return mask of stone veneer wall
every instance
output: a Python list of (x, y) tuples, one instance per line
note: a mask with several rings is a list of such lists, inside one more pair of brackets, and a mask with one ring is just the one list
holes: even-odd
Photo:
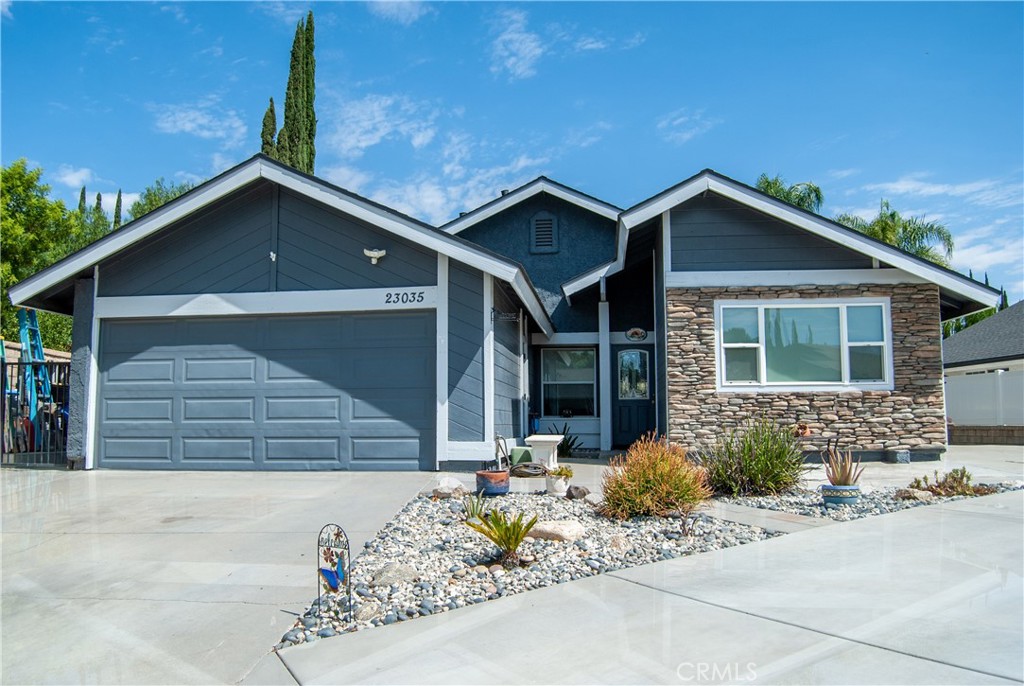
[[(934, 284), (901, 284), (889, 285), (680, 288), (667, 289), (667, 341), (669, 440), (685, 445), (698, 446), (714, 441), (725, 429), (737, 427), (747, 419), (765, 415), (785, 424), (805, 423), (811, 428), (813, 437), (839, 437), (840, 447), (862, 451), (915, 450), (944, 451), (946, 442), (942, 374), (939, 292)], [(714, 306), (716, 300), (841, 298), (890, 297), (895, 378), (893, 391), (798, 392), (716, 392)], [(809, 440), (807, 450), (819, 450), (823, 443)]]

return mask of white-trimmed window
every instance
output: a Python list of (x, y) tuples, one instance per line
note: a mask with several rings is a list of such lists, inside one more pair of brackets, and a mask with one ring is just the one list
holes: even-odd
[(547, 348), (541, 350), (541, 387), (543, 415), (547, 417), (596, 417), (596, 350), (592, 348)]
[(718, 386), (723, 389), (758, 388), (782, 390), (820, 390), (828, 387), (878, 389), (892, 389), (892, 353), (888, 299), (866, 298), (849, 300), (827, 299), (744, 301), (717, 301), (715, 307), (717, 338)]

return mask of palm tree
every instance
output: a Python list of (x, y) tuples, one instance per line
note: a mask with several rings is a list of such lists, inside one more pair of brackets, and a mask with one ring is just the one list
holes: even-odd
[(784, 179), (778, 174), (772, 177), (762, 173), (756, 183), (756, 187), (765, 193), (810, 212), (818, 213), (823, 203), (823, 191), (816, 185), (809, 182), (798, 183), (791, 185), (787, 185)]
[(881, 199), (879, 214), (869, 222), (856, 215), (844, 214), (834, 217), (837, 222), (910, 253), (947, 267), (953, 251), (953, 237), (947, 227), (939, 222), (929, 221), (916, 217), (904, 217), (897, 211), (892, 208), (887, 200)]

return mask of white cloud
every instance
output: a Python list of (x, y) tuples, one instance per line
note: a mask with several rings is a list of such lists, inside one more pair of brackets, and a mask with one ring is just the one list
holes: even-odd
[(696, 137), (706, 133), (723, 121), (720, 119), (704, 117), (704, 110), (693, 111), (684, 107), (663, 116), (657, 121), (657, 129), (665, 140), (678, 144), (684, 144)]
[(66, 164), (60, 164), (54, 176), (56, 180), (60, 183), (68, 187), (77, 189), (91, 182), (96, 178), (94, 172), (88, 168), (76, 168)]
[(530, 77), (536, 74), (536, 64), (546, 51), (539, 35), (527, 30), (527, 13), (521, 10), (504, 10), (499, 13), (497, 21), (500, 25), (500, 31), (491, 46), (492, 60), (491, 71), (496, 74), (507, 72), (510, 81)]
[(606, 49), (609, 45), (608, 41), (593, 37), (582, 37), (576, 41), (574, 48), (579, 51), (597, 51)]
[(189, 20), (182, 6), (175, 4), (170, 5), (164, 5), (160, 7), (160, 11), (170, 13), (179, 23), (188, 24)]
[[(102, 193), (101, 207), (112, 219), (116, 202), (117, 191)], [(122, 221), (127, 221), (128, 217), (128, 211), (132, 204), (140, 199), (140, 193), (128, 193), (122, 192)], [(94, 202), (96, 196), (93, 196), (90, 201)]]
[(182, 182), (188, 182), (196, 186), (206, 180), (203, 176), (190, 172), (179, 170), (174, 173), (174, 177), (178, 179)]
[(435, 123), (439, 113), (437, 109), (428, 103), (414, 101), (404, 96), (371, 94), (361, 99), (343, 104), (338, 115), (335, 119), (338, 123), (328, 137), (328, 144), (343, 157), (353, 159), (361, 157), (366, 150), (388, 139), (407, 139), (414, 148), (419, 149), (430, 143), (436, 134)]
[(927, 173), (915, 173), (903, 176), (895, 181), (864, 185), (863, 190), (889, 195), (926, 197), (945, 196), (965, 199), (968, 203), (989, 207), (1009, 207), (1019, 205), (1024, 201), (1024, 190), (1019, 182), (1009, 182), (986, 179), (957, 183), (936, 183), (925, 180)]
[(149, 109), (155, 114), (155, 126), (157, 131), (170, 134), (185, 133), (204, 139), (221, 141), (226, 148), (237, 147), (243, 143), (247, 132), (247, 127), (240, 115), (235, 110), (222, 107), (219, 103), (219, 98), (211, 96), (194, 103), (172, 104), (150, 104)]
[(566, 142), (570, 147), (582, 148), (586, 148), (599, 142), (603, 138), (603, 133), (613, 129), (611, 123), (600, 121), (586, 127), (570, 129)]
[(13, 20), (13, 15), (11, 11), (12, 0), (0, 0), (0, 13), (3, 17), (12, 18)]
[(983, 273), (997, 266), (1017, 267), (1024, 264), (1024, 228), (1019, 217), (1008, 217), (962, 232), (958, 232), (954, 234), (955, 248), (953, 256), (953, 266), (965, 272), (970, 268), (979, 279)]
[(362, 189), (373, 179), (372, 174), (350, 166), (339, 165), (320, 170), (318, 173), (330, 182), (347, 190), (353, 193), (361, 194)]
[(369, 197), (390, 207), (433, 224), (442, 224), (455, 217), (459, 211), (472, 209), (498, 196), (501, 190), (517, 187), (540, 174), (548, 159), (521, 154), (504, 163), (489, 167), (470, 167), (467, 163), (476, 146), (468, 137), (456, 136), (452, 146), (461, 162), (443, 176), (421, 173), (403, 182), (387, 182), (371, 190)]
[(622, 47), (623, 50), (629, 50), (638, 47), (646, 42), (647, 36), (641, 32), (636, 32), (624, 41)]
[(302, 2), (287, 2), (279, 0), (263, 0), (254, 4), (268, 16), (292, 25), (297, 24), (300, 20), (306, 17), (310, 8)]
[(828, 170), (826, 173), (829, 178), (836, 180), (841, 180), (860, 173), (860, 170), (856, 168), (847, 168), (843, 169), (838, 169)]
[(220, 152), (216, 152), (211, 155), (211, 168), (214, 174), (218, 174), (234, 166), (238, 162), (232, 157), (224, 154)]
[(408, 0), (376, 0), (367, 3), (367, 9), (375, 16), (407, 26), (411, 25), (424, 16), (436, 11), (423, 2)]

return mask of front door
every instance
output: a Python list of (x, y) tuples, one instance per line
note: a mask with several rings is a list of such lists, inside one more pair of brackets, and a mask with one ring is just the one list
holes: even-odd
[(612, 347), (612, 361), (613, 367), (611, 377), (613, 381), (612, 398), (612, 442), (614, 447), (627, 447), (642, 435), (656, 429), (656, 398), (654, 382), (654, 345), (620, 345)]

